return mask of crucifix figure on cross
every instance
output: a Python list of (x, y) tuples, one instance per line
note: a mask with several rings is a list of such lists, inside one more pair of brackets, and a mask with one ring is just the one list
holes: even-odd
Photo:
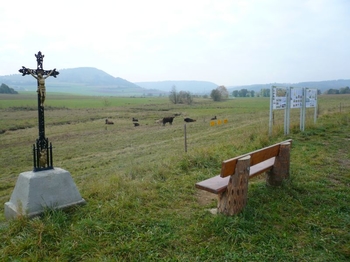
[(43, 76), (41, 71), (44, 71), (42, 70), (37, 70), (37, 75), (35, 75), (35, 71), (31, 69), (28, 69), (29, 73), (35, 78), (36, 78), (38, 83), (38, 87), (37, 91), (40, 97), (40, 105), (43, 106), (44, 104), (45, 99), (46, 95), (45, 80), (47, 78), (54, 72), (55, 72), (55, 69), (50, 71), (46, 76)]
[(38, 113), (39, 133), (39, 137), (36, 141), (36, 145), (33, 145), (34, 167), (34, 171), (38, 171), (45, 170), (53, 168), (52, 157), (52, 147), (51, 143), (49, 144), (48, 140), (45, 136), (45, 128), (44, 107), (44, 103), (46, 95), (45, 80), (47, 78), (50, 76), (56, 77), (59, 73), (56, 69), (50, 70), (43, 70), (43, 59), (44, 55), (39, 51), (35, 56), (37, 61), (37, 69), (33, 69), (27, 68), (23, 66), (19, 71), (23, 75), (21, 76), (29, 75), (33, 76), (37, 81), (38, 105)]
[(21, 67), (23, 68), (18, 71), (21, 72), (23, 76), (29, 74), (33, 76), (33, 77), (37, 79), (37, 84), (38, 88), (37, 89), (38, 95), (38, 99), (40, 99), (40, 106), (42, 106), (43, 107), (46, 95), (45, 80), (47, 78), (50, 76), (56, 77), (59, 73), (56, 69), (50, 70), (44, 70), (43, 67), (43, 59), (44, 55), (39, 51), (37, 55), (36, 53), (35, 56), (37, 60), (37, 68), (36, 70), (27, 68), (23, 66)]

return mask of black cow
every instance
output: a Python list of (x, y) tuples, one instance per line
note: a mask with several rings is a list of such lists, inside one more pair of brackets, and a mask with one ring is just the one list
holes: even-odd
[(139, 120), (133, 117), (132, 120), (133, 121), (137, 122)]
[(165, 126), (166, 123), (169, 123), (171, 126), (175, 117), (164, 117), (162, 121), (163, 122), (163, 126)]
[(135, 127), (141, 125), (138, 123), (133, 123)]
[(188, 123), (190, 122), (194, 122), (197, 120), (189, 118), (184, 118), (184, 121)]
[(111, 125), (109, 124), (113, 124), (115, 123), (107, 119), (105, 120), (105, 124)]
[(216, 120), (217, 118), (215, 115), (212, 119), (211, 117), (211, 120)]

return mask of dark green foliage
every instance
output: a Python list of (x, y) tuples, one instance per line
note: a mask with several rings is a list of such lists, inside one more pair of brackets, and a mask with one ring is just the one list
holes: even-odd
[(239, 92), (239, 96), (242, 97), (246, 97), (249, 91), (246, 89), (241, 89)]
[(327, 94), (339, 94), (339, 90), (337, 89), (329, 89), (327, 92)]
[(221, 101), (223, 99), (220, 92), (218, 91), (220, 90), (214, 89), (211, 91), (210, 97), (214, 100), (212, 101)]
[(2, 83), (0, 87), (0, 93), (7, 94), (18, 94), (18, 92), (14, 90), (14, 89), (7, 86), (6, 84)]
[(350, 94), (350, 89), (348, 86), (344, 88), (340, 88), (340, 92), (339, 90), (340, 94)]
[[(232, 93), (234, 97), (254, 97), (256, 92), (254, 90), (242, 89), (240, 90), (236, 90), (232, 92), (234, 93)], [(263, 94), (262, 96), (264, 96)]]
[(224, 86), (218, 86), (217, 88), (212, 90), (210, 95), (214, 102), (215, 101), (222, 101), (228, 98), (229, 94), (227, 88)]
[(332, 89), (327, 90), (326, 94), (350, 94), (350, 89), (347, 85), (346, 87), (343, 87), (339, 89), (335, 89), (331, 88)]

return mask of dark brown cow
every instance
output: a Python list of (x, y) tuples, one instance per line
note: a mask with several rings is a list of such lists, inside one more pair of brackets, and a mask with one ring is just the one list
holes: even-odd
[(107, 119), (105, 120), (105, 124), (112, 125), (110, 124), (114, 124), (114, 122)]
[(164, 127), (166, 123), (170, 123), (168, 124), (172, 125), (173, 119), (176, 117), (164, 117), (162, 121), (163, 123), (163, 125)]
[(197, 120), (189, 118), (184, 118), (184, 121), (188, 123), (190, 122), (194, 122)]

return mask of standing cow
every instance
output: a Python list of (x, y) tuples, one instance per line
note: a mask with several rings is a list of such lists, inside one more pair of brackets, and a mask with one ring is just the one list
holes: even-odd
[(162, 121), (163, 122), (163, 126), (165, 126), (166, 123), (169, 123), (171, 126), (175, 117), (164, 117)]

